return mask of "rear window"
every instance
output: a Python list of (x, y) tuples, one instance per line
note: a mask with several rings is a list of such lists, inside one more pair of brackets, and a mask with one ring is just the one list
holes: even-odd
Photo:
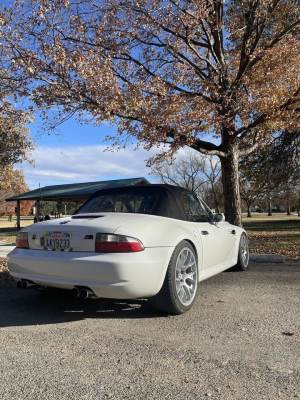
[(87, 213), (104, 212), (134, 213), (151, 214), (155, 205), (157, 201), (158, 196), (157, 194), (141, 193), (128, 193), (119, 193), (102, 195), (92, 198), (85, 203), (75, 214)]

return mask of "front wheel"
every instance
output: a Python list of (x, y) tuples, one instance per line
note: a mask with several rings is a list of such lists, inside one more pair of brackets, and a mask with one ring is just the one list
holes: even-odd
[(238, 255), (238, 261), (235, 267), (236, 270), (245, 271), (248, 269), (249, 263), (249, 251), (247, 235), (244, 233), (242, 233), (240, 240)]
[(186, 241), (182, 241), (175, 249), (170, 260), (163, 285), (160, 291), (154, 296), (149, 299), (150, 304), (155, 308), (161, 311), (168, 312), (174, 314), (181, 314), (189, 310), (192, 306), (195, 300), (197, 290), (198, 278), (198, 273), (197, 258), (194, 250), (190, 243)]

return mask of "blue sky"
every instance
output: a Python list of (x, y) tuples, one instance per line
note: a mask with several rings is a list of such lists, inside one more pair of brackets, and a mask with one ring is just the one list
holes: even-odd
[(151, 169), (146, 167), (146, 161), (150, 156), (154, 155), (157, 150), (148, 152), (142, 149), (138, 150), (134, 150), (134, 146), (129, 146), (125, 149), (117, 152), (103, 151), (109, 146), (102, 141), (107, 134), (113, 134), (116, 132), (114, 128), (105, 123), (99, 127), (95, 127), (91, 125), (80, 125), (75, 119), (71, 119), (60, 126), (60, 135), (48, 134), (40, 135), (39, 121), (29, 125), (32, 137), (36, 142), (37, 147), (33, 153), (33, 157), (35, 160), (35, 166), (25, 163), (15, 166), (18, 168), (23, 168), (26, 176), (26, 183), (31, 190), (36, 188), (40, 185), (41, 187), (49, 185), (82, 182), (90, 182), (100, 180), (106, 180), (123, 178), (144, 177), (150, 181), (157, 181), (157, 178), (149, 175)]

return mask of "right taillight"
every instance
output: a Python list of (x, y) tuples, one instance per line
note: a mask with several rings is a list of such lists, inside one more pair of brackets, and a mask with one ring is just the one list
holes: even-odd
[(117, 253), (138, 252), (144, 250), (144, 246), (138, 239), (130, 237), (124, 235), (106, 234), (99, 233), (96, 235), (95, 250), (96, 252)]
[(19, 248), (28, 248), (29, 250), (28, 233), (26, 232), (19, 232), (17, 236), (16, 243), (16, 247)]

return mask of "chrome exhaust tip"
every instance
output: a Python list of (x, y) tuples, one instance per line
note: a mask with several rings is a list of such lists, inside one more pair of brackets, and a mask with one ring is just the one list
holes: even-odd
[(80, 292), (80, 298), (82, 299), (86, 299), (92, 297), (96, 297), (94, 293), (92, 293), (94, 292), (88, 289), (81, 289)]

